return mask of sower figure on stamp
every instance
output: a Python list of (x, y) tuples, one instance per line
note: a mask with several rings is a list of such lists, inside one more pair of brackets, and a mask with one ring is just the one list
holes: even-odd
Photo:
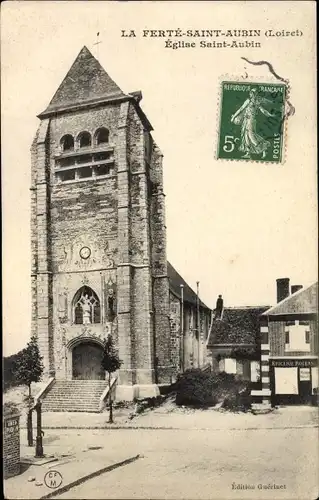
[(257, 89), (252, 89), (249, 93), (249, 97), (243, 104), (231, 117), (231, 122), (237, 125), (241, 125), (241, 133), (239, 151), (246, 153), (242, 156), (249, 159), (251, 154), (262, 154), (262, 158), (265, 158), (267, 150), (271, 145), (270, 142), (261, 137), (256, 131), (256, 118), (259, 111), (268, 117), (274, 117), (274, 115), (268, 112), (261, 104), (273, 104), (268, 99), (258, 96)]

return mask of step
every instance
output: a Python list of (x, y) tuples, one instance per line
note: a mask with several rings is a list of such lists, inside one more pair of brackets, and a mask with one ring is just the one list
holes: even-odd
[(48, 392), (43, 399), (42, 408), (44, 412), (81, 412), (98, 413), (100, 410), (100, 397), (108, 386), (108, 380), (56, 380), (50, 388)]

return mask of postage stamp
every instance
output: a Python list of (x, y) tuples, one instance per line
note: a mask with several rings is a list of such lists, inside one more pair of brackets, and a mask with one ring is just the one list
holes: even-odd
[(276, 163), (281, 163), (283, 158), (285, 107), (286, 85), (282, 83), (262, 83), (230, 81), (222, 81), (221, 95), (218, 148), (217, 153), (217, 159), (258, 161)]

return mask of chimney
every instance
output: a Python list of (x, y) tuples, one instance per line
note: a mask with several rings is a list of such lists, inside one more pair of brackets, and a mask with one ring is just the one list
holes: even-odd
[(222, 319), (223, 311), (223, 300), (222, 295), (219, 295), (216, 304), (215, 315), (215, 319)]
[(303, 286), (301, 285), (292, 285), (291, 288), (291, 294), (293, 294), (297, 292), (299, 290), (303, 288)]
[(289, 278), (280, 278), (276, 280), (277, 284), (277, 303), (281, 302), (284, 299), (289, 296), (290, 293)]

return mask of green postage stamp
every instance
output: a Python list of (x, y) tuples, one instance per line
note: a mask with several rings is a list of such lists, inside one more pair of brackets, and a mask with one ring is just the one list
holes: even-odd
[(286, 84), (268, 83), (260, 83), (228, 81), (222, 81), (220, 112), (219, 133), (217, 159), (256, 161), (278, 163), (282, 162), (283, 156), (284, 125), (286, 88)]

